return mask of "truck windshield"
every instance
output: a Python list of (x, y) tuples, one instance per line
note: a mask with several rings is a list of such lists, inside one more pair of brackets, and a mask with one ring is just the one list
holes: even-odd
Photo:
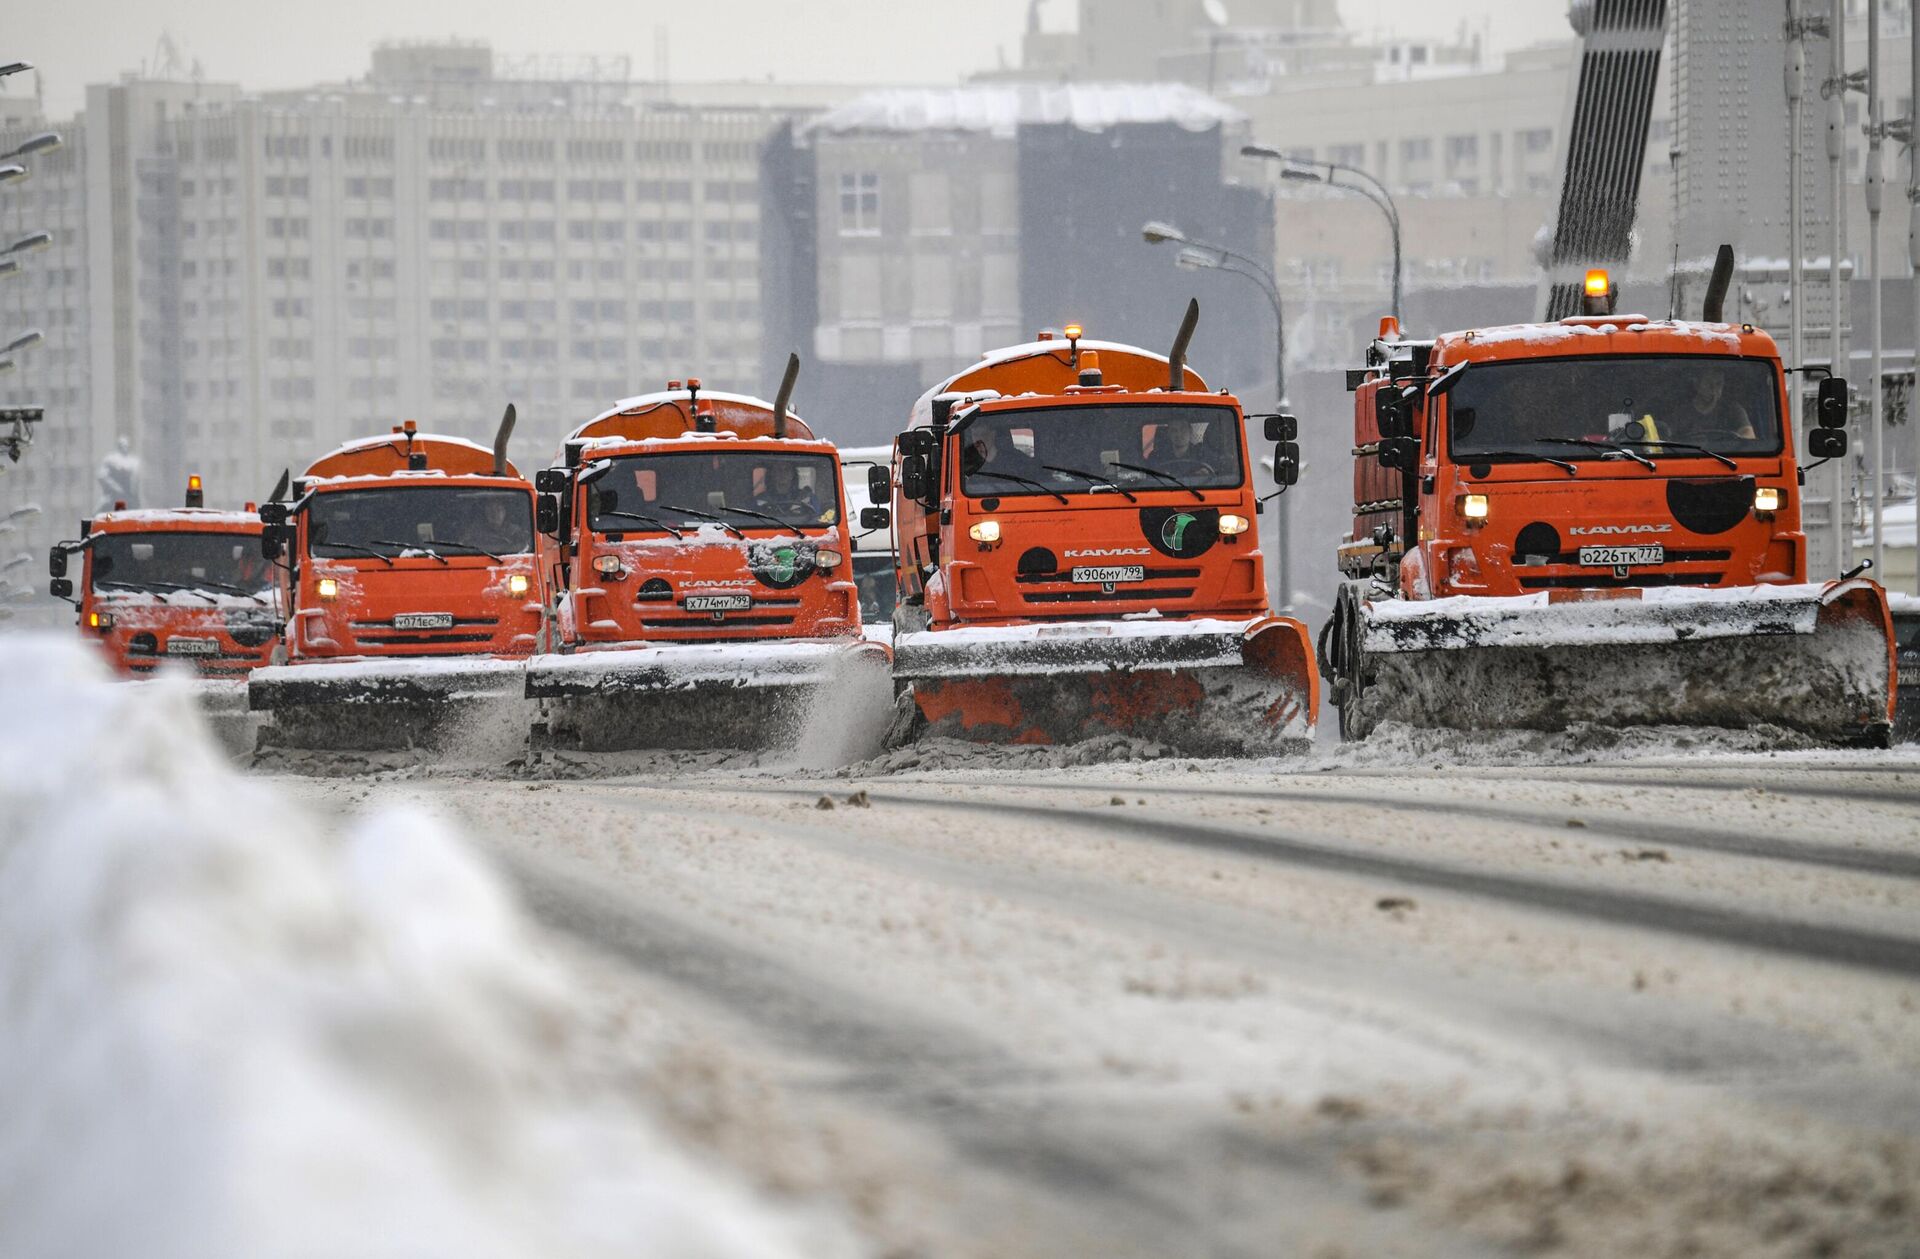
[(1779, 454), (1782, 440), (1774, 366), (1763, 360), (1702, 356), (1611, 356), (1476, 364), (1465, 370), (1449, 394), (1451, 456), (1455, 462), (1530, 456), (1574, 461), (1627, 458), (1619, 447), (1649, 458), (1701, 457), (1700, 448), (1726, 456)]
[(109, 591), (135, 589), (164, 593), (181, 589), (253, 596), (271, 591), (274, 571), (262, 556), (258, 537), (250, 533), (148, 531), (144, 532), (97, 534), (91, 542), (92, 562), (90, 579), (95, 589)]
[(1237, 488), (1244, 482), (1239, 411), (1232, 406), (1128, 404), (1108, 406), (1078, 406), (977, 413), (958, 433), (963, 492), (972, 497), (995, 497), (1125, 491), (1133, 494), (1213, 488)]
[(529, 553), (533, 548), (531, 494), (510, 488), (423, 485), (331, 491), (315, 494), (309, 507), (309, 547), (315, 556), (344, 558), (414, 554), (469, 557)]
[(738, 531), (757, 529), (816, 530), (838, 523), (841, 500), (835, 458), (824, 454), (797, 454), (747, 449), (696, 453), (673, 453), (617, 457), (607, 461), (606, 471), (587, 473), (589, 527), (599, 533), (667, 532), (720, 524)]

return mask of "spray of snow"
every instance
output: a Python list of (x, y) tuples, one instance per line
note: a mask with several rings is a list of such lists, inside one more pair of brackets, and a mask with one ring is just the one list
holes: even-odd
[(791, 1222), (695, 1166), (591, 1069), (587, 1004), (553, 965), (499, 882), (439, 822), (412, 812), (383, 813), (336, 840), (261, 784), (236, 774), (209, 740), (185, 685), (118, 685), (79, 645), (59, 638), (0, 639), (0, 752), (10, 769), (0, 788), (0, 1182), (0, 1254), (46, 1256), (593, 1256), (769, 1256), (819, 1252), (819, 1237), (802, 1244)]

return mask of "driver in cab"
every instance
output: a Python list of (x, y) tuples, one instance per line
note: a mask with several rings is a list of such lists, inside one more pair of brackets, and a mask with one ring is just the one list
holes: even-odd
[(1173, 421), (1157, 425), (1150, 462), (1155, 469), (1171, 475), (1206, 475), (1213, 471), (1208, 452), (1202, 444), (1204, 429), (1201, 421)]
[(988, 422), (973, 426), (968, 443), (962, 454), (962, 471), (969, 476), (979, 473), (990, 476), (1003, 475), (1011, 479), (1037, 481), (1041, 479), (1041, 469), (1037, 459), (1014, 446), (1010, 435)]
[(755, 497), (754, 506), (757, 511), (787, 521), (827, 522), (829, 513), (824, 512), (817, 496), (812, 488), (801, 483), (798, 470), (792, 463), (783, 461), (770, 464), (765, 470), (763, 488)]
[(1688, 404), (1682, 407), (1675, 419), (1679, 438), (1710, 445), (1701, 439), (1718, 434), (1750, 440), (1756, 436), (1751, 417), (1741, 403), (1726, 397), (1726, 373), (1722, 368), (1709, 366), (1696, 373)]

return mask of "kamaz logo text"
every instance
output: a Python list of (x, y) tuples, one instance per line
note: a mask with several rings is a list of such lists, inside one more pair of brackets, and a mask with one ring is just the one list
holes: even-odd
[(1669, 523), (1652, 524), (1577, 526), (1568, 529), (1570, 536), (1618, 535), (1642, 533), (1658, 533), (1669, 532), (1673, 528)]
[(1151, 553), (1148, 548), (1097, 548), (1080, 550), (1066, 550), (1063, 555), (1067, 558), (1089, 558), (1123, 556), (1145, 556)]

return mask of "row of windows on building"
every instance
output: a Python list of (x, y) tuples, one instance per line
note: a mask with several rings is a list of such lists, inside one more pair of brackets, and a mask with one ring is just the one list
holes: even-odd
[[(498, 161), (511, 164), (550, 164), (563, 159), (568, 163), (670, 162), (754, 160), (758, 145), (753, 141), (676, 141), (642, 140), (630, 143), (617, 139), (498, 138), (433, 136), (428, 139), (428, 158), (439, 161), (483, 162), (491, 155)], [(267, 158), (297, 160), (334, 156), (333, 135), (276, 134), (262, 137), (262, 154)], [(172, 147), (181, 160), (232, 161), (238, 153), (235, 136), (209, 136), (201, 139), (181, 138)], [(351, 136), (340, 137), (340, 155), (349, 160), (392, 161), (395, 149), (393, 136)]]
[[(629, 226), (624, 219), (573, 219), (565, 221), (565, 239), (570, 242), (623, 242), (629, 238)], [(549, 219), (504, 220), (494, 224), (493, 238), (505, 242), (551, 242), (560, 238), (558, 221)], [(427, 227), (430, 241), (476, 241), (488, 239), (487, 221), (475, 219), (431, 219)], [(687, 220), (637, 222), (631, 225), (631, 238), (640, 241), (688, 241), (693, 239), (693, 224)], [(750, 220), (709, 220), (702, 224), (701, 237), (710, 242), (752, 242), (758, 238), (758, 224)], [(374, 238), (386, 238), (391, 232), (391, 220), (380, 220), (388, 229)], [(346, 220), (349, 237), (356, 236), (353, 219)], [(370, 229), (361, 229), (359, 236), (369, 236)]]

